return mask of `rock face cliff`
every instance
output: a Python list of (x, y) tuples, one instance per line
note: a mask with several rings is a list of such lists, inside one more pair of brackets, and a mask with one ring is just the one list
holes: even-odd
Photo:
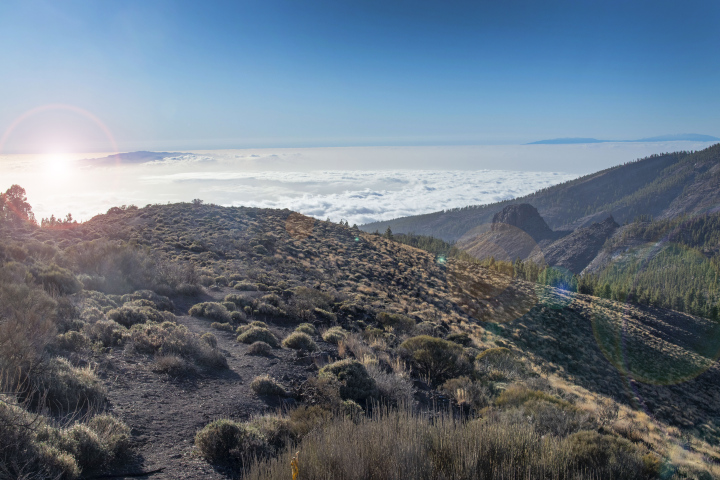
[(529, 204), (520, 204), (518, 205), (510, 205), (494, 215), (491, 228), (492, 231), (500, 231), (507, 225), (518, 228), (528, 234), (537, 242), (546, 239), (555, 237), (557, 235), (550, 228), (540, 215), (537, 209)]
[(553, 232), (539, 214), (536, 208), (528, 204), (520, 204), (518, 205), (510, 205), (494, 215), (492, 224), (482, 226), (457, 242), (457, 246), (478, 259), (493, 257), (497, 260), (512, 261), (518, 258), (525, 259), (534, 255), (542, 255), (541, 247), (548, 244), (567, 232)]
[(545, 262), (549, 265), (562, 267), (578, 275), (595, 258), (605, 242), (616, 230), (619, 226), (611, 215), (601, 222), (595, 223), (587, 227), (581, 228), (543, 248), (542, 253), (534, 252), (529, 258), (537, 263)]

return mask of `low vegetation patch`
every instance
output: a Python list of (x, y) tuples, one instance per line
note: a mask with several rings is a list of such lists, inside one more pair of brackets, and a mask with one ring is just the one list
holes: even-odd
[(311, 337), (306, 333), (296, 331), (292, 333), (282, 341), (282, 345), (288, 348), (297, 350), (310, 351), (317, 351), (317, 346)]
[(276, 396), (285, 396), (287, 391), (273, 378), (266, 374), (261, 376), (255, 377), (251, 383), (251, 387), (255, 393), (259, 395)]
[(256, 326), (252, 326), (237, 336), (237, 341), (241, 343), (250, 344), (261, 341), (275, 348), (279, 347), (279, 342), (276, 336), (271, 331), (266, 328)]

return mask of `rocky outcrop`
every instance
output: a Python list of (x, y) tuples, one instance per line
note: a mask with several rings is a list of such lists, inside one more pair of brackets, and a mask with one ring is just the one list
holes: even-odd
[(507, 226), (516, 227), (528, 234), (537, 242), (541, 240), (555, 237), (555, 233), (550, 228), (540, 215), (535, 207), (529, 204), (518, 204), (516, 205), (510, 205), (494, 215), (491, 228), (492, 231), (501, 231)]
[(457, 246), (478, 259), (493, 258), (504, 261), (513, 261), (518, 258), (525, 259), (534, 255), (542, 255), (541, 247), (552, 242), (568, 232), (555, 232), (550, 229), (538, 212), (536, 208), (529, 204), (519, 204), (517, 205), (510, 205), (494, 215), (492, 224), (474, 229), (472, 233), (462, 238), (457, 242)]
[(540, 263), (544, 261), (548, 265), (561, 267), (578, 274), (589, 265), (598, 254), (606, 241), (616, 230), (619, 226), (611, 215), (601, 222), (577, 230), (545, 247), (542, 252), (535, 252), (530, 256), (530, 260)]

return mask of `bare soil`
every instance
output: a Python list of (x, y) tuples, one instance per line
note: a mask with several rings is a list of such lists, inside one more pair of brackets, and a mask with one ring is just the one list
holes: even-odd
[[(210, 321), (185, 315), (177, 317), (177, 321), (195, 333), (201, 334), (209, 331), (217, 337), (218, 347), (226, 356), (229, 366), (228, 370), (204, 371), (185, 378), (176, 378), (152, 372), (152, 356), (130, 355), (119, 349), (108, 355), (99, 372), (107, 388), (112, 412), (131, 427), (133, 455), (124, 465), (115, 465), (110, 473), (115, 478), (188, 479), (203, 478), (214, 479), (227, 478), (232, 473), (212, 466), (200, 457), (194, 445), (195, 433), (211, 421), (221, 418), (248, 420), (254, 415), (281, 410), (294, 403), (293, 398), (261, 397), (253, 392), (250, 385), (254, 377), (266, 373), (280, 381), (288, 392), (293, 392), (317, 369), (316, 365), (292, 350), (275, 348), (271, 357), (247, 355), (248, 345), (236, 342), (234, 333), (210, 329)], [(281, 338), (292, 331), (292, 326), (284, 326), (268, 321), (270, 328)], [(159, 469), (163, 471), (138, 477), (137, 473), (155, 471)], [(178, 311), (187, 311), (190, 305), (180, 304)], [(332, 348), (319, 340), (319, 347)]]

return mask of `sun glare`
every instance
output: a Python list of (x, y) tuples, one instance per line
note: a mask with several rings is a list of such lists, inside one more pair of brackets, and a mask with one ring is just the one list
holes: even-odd
[(56, 177), (65, 177), (70, 174), (71, 163), (68, 157), (63, 154), (54, 153), (47, 155), (45, 162), (45, 173), (49, 176)]

